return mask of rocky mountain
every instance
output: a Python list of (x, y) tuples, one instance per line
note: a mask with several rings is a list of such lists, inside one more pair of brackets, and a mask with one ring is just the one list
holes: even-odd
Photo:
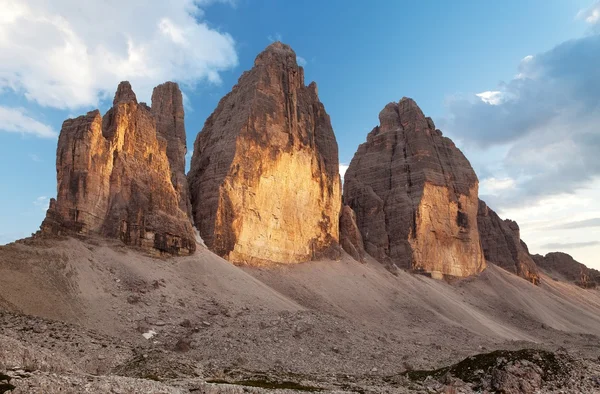
[(118, 87), (111, 109), (102, 117), (97, 109), (75, 119), (66, 120), (63, 124), (58, 141), (56, 165), (57, 169), (57, 198), (52, 200), (41, 229), (41, 234), (99, 234), (106, 237), (119, 239), (127, 244), (141, 247), (149, 252), (182, 255), (193, 253), (196, 247), (194, 230), (186, 212), (186, 190), (184, 186), (182, 161), (185, 154), (185, 132), (183, 128), (183, 109), (181, 105), (181, 93), (176, 84), (161, 85), (154, 91), (152, 108), (138, 101), (128, 82), (122, 82)]
[(179, 206), (182, 211), (186, 212), (191, 222), (191, 202), (189, 196), (189, 188), (185, 172), (185, 157), (187, 152), (186, 135), (184, 121), (184, 116), (183, 99), (182, 94), (177, 84), (173, 82), (166, 82), (154, 88), (152, 96), (152, 104), (151, 111), (156, 120), (157, 134), (167, 141), (167, 155), (171, 169), (171, 180), (173, 185), (179, 196)]
[(195, 141), (191, 168), (188, 176), (194, 221), (203, 239), (211, 250), (232, 262), (254, 264), (303, 262), (323, 255), (338, 256), (338, 233), (341, 193), (337, 144), (328, 115), (318, 97), (316, 83), (305, 86), (303, 68), (297, 65), (295, 52), (288, 46), (277, 41), (256, 57), (253, 69), (243, 74), (230, 93), (221, 100)]
[(439, 278), (444, 275), (463, 277), (481, 272), (487, 265), (480, 244), (477, 220), (478, 202), (478, 179), (469, 162), (455, 145), (436, 128), (431, 118), (426, 118), (421, 110), (412, 99), (404, 98), (398, 103), (390, 103), (379, 114), (380, 125), (376, 127), (368, 134), (366, 143), (360, 145), (345, 174), (344, 193), (344, 203), (350, 206), (356, 214), (356, 223), (362, 235), (366, 252), (381, 262), (394, 264), (399, 267), (427, 273)]
[(518, 225), (515, 221), (509, 220), (503, 220), (483, 201), (479, 200), (479, 205), (477, 219), (480, 238), (484, 254), (486, 260), (526, 279), (535, 284), (539, 284), (540, 277), (536, 264), (530, 255), (527, 247), (520, 237), (520, 230)]
[(539, 268), (545, 271), (550, 276), (556, 280), (561, 280), (573, 283), (584, 288), (595, 288), (600, 282), (600, 271), (589, 268), (573, 259), (573, 257), (565, 253), (559, 252), (552, 252), (544, 256), (537, 254), (532, 256)]

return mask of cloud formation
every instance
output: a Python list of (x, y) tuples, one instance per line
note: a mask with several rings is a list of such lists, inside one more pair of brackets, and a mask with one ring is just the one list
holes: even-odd
[(296, 60), (299, 66), (304, 67), (305, 67), (307, 63), (306, 59), (300, 56), (298, 56), (297, 55)]
[(593, 218), (589, 219), (577, 221), (574, 221), (558, 225), (551, 227), (553, 229), (559, 230), (578, 229), (585, 228), (600, 227), (600, 218)]
[(454, 97), (447, 101), (449, 116), (442, 121), (447, 133), (460, 140), (467, 150), (472, 149), (483, 150), (504, 146), (505, 153), (501, 163), (503, 176), (515, 180), (514, 190), (506, 194), (504, 204), (530, 203), (550, 194), (570, 193), (600, 176), (600, 161), (597, 156), (600, 149), (600, 57), (600, 35), (591, 35), (563, 43), (547, 52), (524, 58), (518, 66), (518, 73), (511, 81), (501, 84), (496, 88), (475, 95)]
[(41, 105), (63, 109), (94, 106), (103, 98), (110, 97), (120, 80), (130, 80), (142, 102), (150, 98), (152, 87), (169, 79), (192, 85), (200, 81), (220, 82), (219, 73), (238, 64), (234, 41), (230, 35), (212, 28), (203, 19), (203, 7), (211, 2), (206, 0), (143, 1), (139, 0), (120, 1), (108, 0), (103, 2), (66, 0), (0, 0), (0, 90), (10, 89)]
[(348, 170), (349, 165), (341, 163), (340, 162), (339, 168), (339, 172), (341, 177), (342, 185), (344, 181), (345, 172)]
[(596, 27), (600, 26), (600, 1), (597, 1), (592, 5), (588, 8), (580, 11), (577, 16), (580, 19), (585, 20), (589, 24)]
[(33, 205), (34, 205), (45, 211), (48, 209), (50, 201), (50, 198), (46, 196), (41, 196), (39, 197), (33, 201)]
[(52, 128), (45, 124), (34, 119), (28, 115), (25, 109), (21, 108), (12, 108), (0, 106), (0, 131), (15, 133), (19, 133), (25, 135), (32, 135), (44, 138), (57, 138), (57, 133)]
[(577, 249), (587, 247), (596, 246), (600, 245), (600, 241), (591, 241), (590, 242), (586, 242), (564, 243), (553, 243), (542, 245), (543, 248), (552, 250), (573, 249)]

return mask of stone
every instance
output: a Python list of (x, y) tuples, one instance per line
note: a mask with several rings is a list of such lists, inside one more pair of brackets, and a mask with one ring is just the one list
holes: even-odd
[(465, 277), (479, 273), (487, 266), (480, 244), (477, 226), (478, 194), (478, 179), (469, 162), (451, 140), (443, 136), (430, 118), (426, 118), (421, 110), (412, 99), (404, 98), (398, 103), (390, 103), (379, 114), (380, 124), (369, 133), (366, 142), (360, 145), (345, 174), (343, 201), (356, 212), (356, 222), (362, 236), (366, 252), (382, 263), (431, 275), (437, 279), (446, 276)]
[(492, 263), (527, 280), (536, 285), (540, 284), (540, 278), (537, 266), (529, 253), (527, 246), (520, 238), (520, 230), (518, 224), (511, 220), (502, 220), (485, 202), (480, 200), (477, 219), (479, 234), (484, 254), (487, 262)]
[[(41, 234), (97, 234), (110, 238), (120, 239), (126, 244), (139, 247), (154, 254), (188, 255), (194, 252), (196, 247), (194, 230), (187, 214), (181, 207), (181, 196), (173, 185), (170, 160), (167, 154), (169, 142), (157, 132), (157, 122), (152, 110), (143, 104), (139, 104), (129, 82), (122, 82), (117, 89), (112, 108), (102, 117), (97, 109), (75, 119), (66, 120), (63, 124), (57, 146), (57, 199), (52, 199), (45, 219), (41, 226)], [(163, 114), (166, 110), (161, 106), (154, 112)], [(157, 103), (163, 103), (163, 99), (157, 98)]]
[(340, 244), (345, 251), (357, 261), (364, 262), (365, 254), (364, 246), (362, 236), (356, 222), (356, 214), (349, 205), (344, 205), (341, 212), (340, 219)]
[(532, 256), (538, 267), (555, 279), (573, 283), (583, 288), (595, 288), (600, 282), (600, 271), (586, 267), (584, 264), (578, 262), (571, 256), (565, 253), (559, 252), (552, 252), (544, 256), (537, 254)]
[(277, 41), (258, 55), (251, 70), (243, 74), (230, 93), (223, 97), (197, 137), (188, 178), (194, 222), (208, 248), (233, 263), (257, 265), (276, 263), (296, 263), (324, 257), (339, 258), (339, 214), (341, 207), (341, 191), (339, 171), (338, 148), (329, 117), (318, 97), (316, 84), (304, 85), (304, 69), (297, 65), (295, 52), (288, 46)]
[(152, 96), (152, 104), (151, 111), (156, 120), (157, 134), (167, 141), (167, 156), (169, 160), (171, 171), (171, 180), (173, 185), (179, 196), (179, 208), (186, 213), (191, 221), (192, 220), (191, 207), (191, 202), (189, 198), (189, 188), (185, 171), (185, 157), (187, 153), (186, 132), (185, 133), (183, 99), (182, 94), (177, 84), (173, 82), (166, 82), (154, 88)]

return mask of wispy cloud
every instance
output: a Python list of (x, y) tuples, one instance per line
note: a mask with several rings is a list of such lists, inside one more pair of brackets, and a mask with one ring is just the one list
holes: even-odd
[(42, 162), (42, 159), (36, 154), (29, 154), (28, 156), (32, 161), (37, 162)]
[(600, 227), (600, 218), (594, 218), (590, 219), (583, 220), (570, 222), (550, 227), (550, 229), (562, 230), (575, 229), (587, 228), (594, 227)]
[(12, 108), (0, 106), (0, 131), (15, 133), (19, 133), (25, 135), (32, 135), (43, 138), (56, 138), (57, 134), (51, 127), (39, 121), (34, 119), (28, 115), (26, 110), (22, 108)]
[(307, 65), (307, 60), (304, 58), (300, 56), (298, 56), (297, 55), (296, 60), (299, 66), (304, 67)]
[(600, 26), (600, 1), (597, 1), (589, 7), (581, 10), (577, 16), (578, 19), (585, 20), (589, 24), (595, 26)]
[(281, 41), (283, 40), (283, 36), (279, 33), (278, 32), (272, 35), (267, 36), (267, 38), (270, 42)]
[(584, 242), (566, 243), (551, 243), (540, 246), (545, 249), (555, 250), (572, 249), (576, 249), (588, 247), (596, 246), (600, 245), (600, 241), (592, 241), (588, 242)]
[(46, 211), (48, 208), (50, 200), (49, 197), (45, 196), (41, 196), (32, 202), (34, 206), (38, 207), (44, 211)]

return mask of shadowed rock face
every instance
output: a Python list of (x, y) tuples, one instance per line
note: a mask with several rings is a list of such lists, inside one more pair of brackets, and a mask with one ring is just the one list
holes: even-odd
[(516, 222), (509, 220), (503, 220), (491, 209), (487, 206), (485, 202), (480, 200), (477, 219), (480, 238), (484, 254), (487, 261), (499, 266), (526, 279), (534, 284), (539, 284), (539, 275), (537, 267), (534, 261), (529, 254), (526, 244), (520, 238), (520, 229)]
[[(177, 178), (180, 168), (175, 165), (173, 172), (167, 155), (169, 142), (163, 138), (157, 130), (157, 119), (173, 118), (179, 120), (177, 106), (160, 105), (153, 111), (144, 104), (138, 104), (129, 82), (122, 82), (119, 86), (111, 109), (102, 117), (98, 110), (64, 122), (59, 138), (57, 150), (57, 199), (52, 201), (41, 229), (44, 233), (94, 233), (113, 238), (117, 238), (130, 245), (140, 246), (149, 251), (164, 252), (175, 255), (192, 253), (195, 249), (195, 237), (192, 225), (185, 211), (181, 209), (181, 196), (174, 187), (171, 177)], [(173, 84), (169, 90), (176, 96), (177, 86)], [(169, 134), (161, 120), (159, 128)], [(157, 103), (164, 103), (164, 99), (158, 96)], [(180, 159), (174, 157), (172, 161), (176, 164)]]
[(223, 98), (198, 135), (195, 142), (191, 168), (188, 176), (194, 221), (208, 247), (215, 252), (233, 262), (255, 264), (271, 262), (289, 263), (305, 261), (325, 254), (331, 256), (338, 254), (338, 229), (341, 195), (337, 144), (328, 115), (318, 97), (315, 82), (305, 87), (303, 69), (297, 65), (295, 52), (288, 46), (277, 42), (258, 55), (253, 68), (243, 74), (230, 93)]
[(365, 251), (362, 236), (356, 222), (356, 213), (347, 205), (343, 205), (342, 212), (340, 218), (340, 244), (344, 250), (356, 260), (362, 262), (364, 261)]
[(479, 240), (477, 225), (478, 195), (478, 180), (468, 161), (450, 139), (443, 137), (430, 118), (426, 118), (413, 99), (404, 98), (398, 103), (390, 103), (379, 114), (380, 124), (369, 133), (366, 143), (360, 145), (345, 175), (344, 200), (356, 213), (357, 224), (363, 238), (366, 252), (384, 263), (393, 263), (400, 267), (431, 274), (437, 278), (447, 275), (462, 277), (478, 273), (486, 267)]
[(559, 280), (566, 280), (584, 288), (595, 288), (600, 282), (600, 272), (594, 269), (591, 269), (573, 259), (573, 257), (565, 253), (559, 252), (552, 252), (544, 256), (537, 254), (532, 256), (538, 266), (545, 271), (551, 276)]

